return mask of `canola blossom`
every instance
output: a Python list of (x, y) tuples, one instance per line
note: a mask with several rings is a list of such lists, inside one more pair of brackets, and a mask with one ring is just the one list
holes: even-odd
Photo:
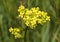
[(21, 38), (22, 35), (20, 33), (20, 29), (18, 28), (14, 28), (10, 27), (9, 32), (13, 35), (14, 35), (15, 38)]
[[(50, 21), (50, 16), (47, 15), (47, 12), (42, 11), (38, 8), (40, 7), (34, 7), (30, 9), (26, 8), (22, 5), (20, 7), (19, 5), (18, 13), (19, 11), (19, 15), (18, 16), (24, 21), (25, 25), (31, 28), (32, 29), (34, 29), (37, 25), (38, 24), (42, 24), (48, 22), (46, 21)], [(12, 29), (11, 28), (11, 30), (12, 30)]]

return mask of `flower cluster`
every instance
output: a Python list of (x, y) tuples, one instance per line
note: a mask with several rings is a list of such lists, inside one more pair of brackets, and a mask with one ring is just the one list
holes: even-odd
[(23, 19), (22, 20), (25, 22), (26, 26), (28, 26), (32, 29), (38, 24), (36, 23), (41, 24), (42, 24), (48, 21), (50, 21), (50, 16), (47, 15), (47, 12), (41, 11), (40, 12), (39, 7), (34, 7), (30, 9), (26, 8), (22, 5), (18, 7), (20, 8), (18, 10), (19, 14), (19, 17)]
[(10, 27), (9, 31), (13, 36), (14, 34), (15, 38), (19, 38), (23, 35), (20, 34), (20, 29), (16, 28), (15, 28)]

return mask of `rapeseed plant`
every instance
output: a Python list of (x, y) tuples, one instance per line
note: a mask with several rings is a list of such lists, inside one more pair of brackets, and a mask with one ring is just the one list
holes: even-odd
[[(18, 17), (22, 19), (26, 26), (32, 28), (30, 29), (34, 29), (37, 25), (37, 24), (41, 24), (41, 25), (47, 22), (48, 21), (50, 21), (50, 16), (47, 15), (47, 12), (42, 11), (38, 8), (40, 7), (34, 7), (30, 9), (26, 8), (22, 5), (18, 7), (20, 8), (18, 10), (19, 14)], [(21, 38), (22, 36), (20, 32), (22, 31), (18, 28), (14, 28), (10, 27), (9, 31), (13, 36), (14, 34), (15, 38)], [(26, 30), (25, 33), (26, 34)], [(26, 28), (25, 27), (25, 29), (26, 29)], [(25, 36), (26, 36), (27, 35), (25, 35)]]

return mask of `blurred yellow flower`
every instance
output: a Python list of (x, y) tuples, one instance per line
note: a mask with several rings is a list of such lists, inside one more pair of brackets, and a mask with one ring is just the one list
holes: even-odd
[(19, 34), (16, 34), (15, 37), (15, 39), (20, 38), (23, 36)]
[(20, 29), (16, 28), (14, 28), (15, 33), (16, 32), (20, 32)]
[(18, 28), (14, 28), (10, 27), (9, 31), (13, 36), (14, 34), (15, 38), (20, 38), (22, 35), (20, 33), (21, 30)]
[(13, 30), (12, 26), (11, 28), (10, 26), (9, 32), (12, 32)]

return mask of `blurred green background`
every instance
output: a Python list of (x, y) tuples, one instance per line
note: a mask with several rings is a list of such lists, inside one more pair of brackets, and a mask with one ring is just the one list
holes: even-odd
[(9, 30), (10, 27), (23, 27), (20, 20), (19, 20), (17, 16), (18, 16), (18, 10), (17, 12), (19, 5), (23, 4), (24, 6), (29, 8), (34, 7), (38, 7), (36, 6), (40, 7), (41, 10), (49, 12), (48, 13), (48, 14), (51, 18), (50, 22), (45, 23), (43, 26), (39, 25), (36, 27), (36, 30), (29, 30), (27, 33), (27, 41), (25, 42), (60, 42), (60, 0), (0, 0), (0, 42), (23, 42), (25, 41), (21, 38), (19, 39), (15, 39), (14, 36), (11, 35), (8, 30)]

